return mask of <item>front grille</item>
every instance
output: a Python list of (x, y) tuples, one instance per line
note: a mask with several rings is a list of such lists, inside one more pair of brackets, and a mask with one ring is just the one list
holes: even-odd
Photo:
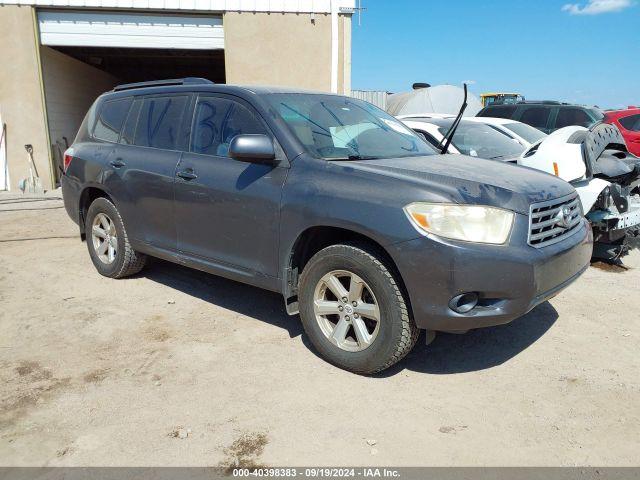
[(577, 194), (572, 194), (567, 196), (552, 200), (530, 205), (529, 229), (528, 244), (534, 247), (539, 248), (556, 243), (579, 231), (582, 215), (580, 200)]

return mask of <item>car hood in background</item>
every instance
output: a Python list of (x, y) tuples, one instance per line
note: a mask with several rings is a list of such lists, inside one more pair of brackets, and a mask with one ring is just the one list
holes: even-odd
[(452, 154), (359, 161), (337, 162), (361, 171), (366, 171), (383, 175), (396, 177), (400, 180), (423, 184), (428, 191), (438, 191), (448, 194), (456, 203), (494, 206), (528, 214), (530, 204), (561, 197), (573, 193), (574, 189), (570, 184), (554, 176), (535, 170), (493, 160), (487, 160), (461, 155)]

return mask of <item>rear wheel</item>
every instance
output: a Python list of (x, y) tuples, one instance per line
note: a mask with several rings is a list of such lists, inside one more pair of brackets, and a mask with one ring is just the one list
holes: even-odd
[(136, 252), (130, 245), (122, 219), (118, 211), (111, 201), (102, 197), (93, 201), (88, 210), (85, 225), (88, 250), (93, 263), (100, 274), (112, 278), (122, 278), (139, 272), (144, 266), (146, 262), (146, 255)]
[(306, 332), (315, 347), (326, 360), (341, 368), (361, 374), (371, 374), (386, 369), (403, 358), (415, 345), (419, 332), (410, 316), (404, 297), (393, 275), (375, 251), (360, 245), (345, 244), (327, 247), (312, 257), (302, 273), (299, 292), (301, 318)]

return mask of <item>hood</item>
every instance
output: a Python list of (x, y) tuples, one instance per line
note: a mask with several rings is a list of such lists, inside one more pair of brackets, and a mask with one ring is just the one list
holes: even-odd
[(566, 181), (570, 182), (584, 178), (587, 173), (587, 168), (584, 158), (583, 143), (590, 130), (579, 126), (569, 126), (557, 130), (541, 140), (525, 151), (518, 161), (519, 165), (529, 167), (552, 174), (556, 172), (559, 177)]
[(354, 169), (394, 177), (400, 180), (419, 184), (430, 192), (442, 195), (452, 202), (462, 204), (485, 205), (503, 208), (529, 215), (529, 204), (557, 198), (573, 193), (574, 189), (570, 184), (554, 176), (532, 169), (501, 162), (451, 154), (375, 160), (340, 162)]

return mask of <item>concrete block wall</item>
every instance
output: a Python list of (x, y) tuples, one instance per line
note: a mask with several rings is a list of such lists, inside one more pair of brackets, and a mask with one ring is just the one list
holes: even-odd
[(52, 172), (49, 159), (49, 148), (44, 110), (44, 102), (41, 84), (34, 9), (30, 6), (0, 5), (0, 81), (0, 106), (3, 122), (7, 124), (6, 138), (7, 154), (11, 182), (10, 189), (16, 190), (20, 179), (29, 177), (29, 166), (24, 144), (32, 144), (34, 151), (34, 160), (44, 187), (48, 189), (52, 187)]

